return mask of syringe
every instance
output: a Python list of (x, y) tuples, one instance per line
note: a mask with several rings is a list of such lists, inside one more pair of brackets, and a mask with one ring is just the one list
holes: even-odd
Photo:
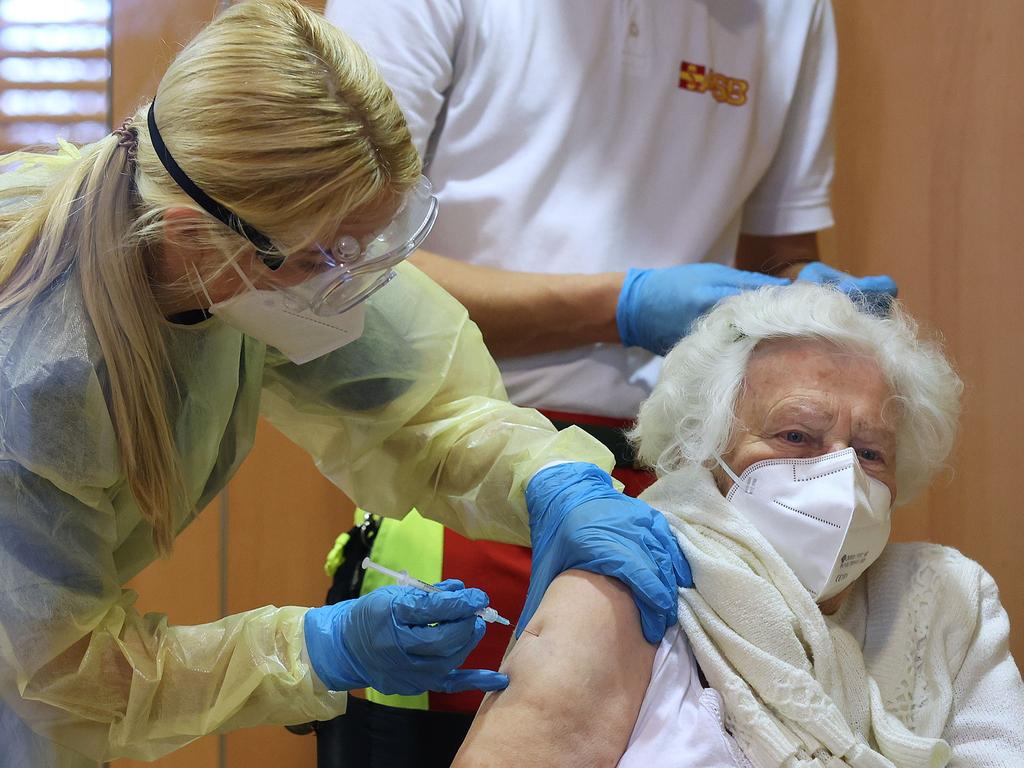
[[(433, 585), (410, 576), (407, 571), (396, 571), (376, 563), (368, 557), (364, 557), (362, 564), (363, 569), (372, 569), (393, 579), (400, 585), (413, 587), (429, 592), (441, 592), (441, 589)], [(491, 623), (495, 622), (504, 625), (510, 625), (509, 621), (498, 614), (491, 606), (475, 613), (486, 622)]]

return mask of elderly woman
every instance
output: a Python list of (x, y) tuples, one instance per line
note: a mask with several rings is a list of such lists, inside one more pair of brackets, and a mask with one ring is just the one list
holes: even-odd
[[(1024, 765), (1024, 684), (1008, 649), (1008, 622), (992, 578), (977, 564), (950, 548), (922, 543), (888, 545), (891, 509), (917, 496), (941, 468), (953, 445), (962, 384), (937, 345), (919, 337), (915, 323), (897, 306), (885, 317), (872, 316), (837, 290), (800, 284), (732, 297), (718, 306), (667, 357), (662, 380), (642, 409), (633, 435), (640, 456), (660, 477), (643, 498), (665, 513), (693, 570), (695, 588), (680, 590), (680, 631), (668, 635), (657, 649), (642, 642), (627, 592), (600, 577), (571, 571), (555, 581), (536, 615), (504, 662), (513, 684), (486, 703), (455, 765), (541, 765), (700, 766), (798, 766), (915, 767)], [(589, 686), (571, 691), (567, 683), (582, 678)]]

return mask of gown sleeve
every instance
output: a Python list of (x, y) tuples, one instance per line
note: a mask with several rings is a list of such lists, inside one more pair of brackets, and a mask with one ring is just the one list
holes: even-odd
[(328, 692), (316, 676), (304, 654), (303, 607), (265, 607), (198, 626), (172, 626), (163, 614), (140, 615), (133, 607), (136, 594), (120, 587), (113, 552), (117, 528), (112, 508), (107, 503), (87, 504), (12, 460), (0, 461), (0, 688), (4, 705), (39, 735), (96, 761), (125, 757), (152, 760), (207, 733), (261, 724), (286, 724), (331, 718), (344, 711), (345, 694)]
[(269, 421), (313, 456), (320, 471), (367, 511), (401, 518), (412, 508), (466, 536), (522, 544), (530, 543), (523, 489), (532, 476), (544, 466), (557, 461), (590, 461), (610, 471), (613, 458), (603, 445), (576, 427), (557, 432), (548, 420), (535, 411), (509, 404), (496, 365), (484, 345), (480, 332), (460, 303), (413, 266), (402, 264), (397, 278), (366, 301), (365, 331), (358, 340), (322, 358), (298, 367), (268, 349), (261, 409)]

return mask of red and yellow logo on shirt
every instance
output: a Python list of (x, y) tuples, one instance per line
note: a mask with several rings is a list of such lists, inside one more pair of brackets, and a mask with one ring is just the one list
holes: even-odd
[(734, 106), (741, 106), (747, 102), (748, 81), (723, 75), (703, 65), (682, 61), (680, 66), (679, 87), (685, 90), (701, 93), (710, 92), (714, 99), (719, 102)]

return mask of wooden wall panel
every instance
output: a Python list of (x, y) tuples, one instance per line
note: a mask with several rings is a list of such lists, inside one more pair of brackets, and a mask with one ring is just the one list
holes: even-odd
[(966, 385), (960, 441), (949, 471), (925, 497), (898, 515), (897, 538), (931, 540), (954, 546), (982, 563), (995, 577), (1010, 616), (1015, 657), (1024, 660), (1024, 561), (1019, 554), (1019, 505), (1014, 480), (1024, 462), (1024, 402), (1019, 389), (1024, 377), (1024, 347), (1016, 328), (1024, 268), (1020, 205), (1024, 195), (1024, 103), (1019, 98), (1019, 74), (1024, 71), (1024, 48), (1018, 39), (1024, 20), (1024, 3), (1008, 0), (965, 3), (954, 0), (913, 0), (881, 6), (872, 0), (834, 1), (840, 47), (840, 75), (836, 114), (838, 154), (834, 200), (838, 227), (829, 240), (842, 264), (859, 273), (889, 272), (896, 278), (909, 309), (926, 324), (941, 331)]
[(176, 53), (215, 13), (220, 4), (217, 0), (177, 0), (173, 3), (155, 3), (150, 0), (113, 0), (112, 53), (112, 111), (116, 124), (133, 112), (139, 104), (151, 98), (167, 65)]
[[(228, 489), (229, 537), (227, 552), (227, 612), (234, 613), (270, 604), (314, 606), (323, 604), (329, 582), (322, 568), (327, 552), (338, 534), (352, 527), (354, 505), (316, 470), (310, 457), (265, 422), (259, 425), (255, 447)], [(315, 765), (315, 737), (293, 735), (280, 726), (235, 732), (227, 735), (227, 766), (273, 765), (286, 768)]]

